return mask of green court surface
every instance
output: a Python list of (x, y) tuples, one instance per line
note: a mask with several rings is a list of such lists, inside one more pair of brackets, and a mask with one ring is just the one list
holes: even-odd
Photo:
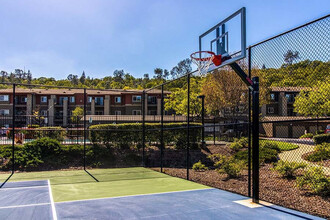
[[(87, 171), (99, 181), (98, 182), (83, 170), (63, 171), (24, 172), (20, 173), (16, 173), (11, 177), (9, 182), (19, 181), (42, 180), (50, 180), (51, 187), (54, 199), (54, 202), (60, 202), (67, 201), (91, 199), (123, 196), (158, 193), (179, 191), (211, 188), (206, 186), (178, 178), (173, 177), (146, 168), (138, 167), (133, 168), (94, 169)], [(4, 179), (7, 175), (1, 174), (0, 178)]]

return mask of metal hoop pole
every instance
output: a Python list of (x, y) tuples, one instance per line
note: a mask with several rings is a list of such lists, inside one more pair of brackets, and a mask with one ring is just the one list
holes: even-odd
[(161, 172), (163, 172), (163, 158), (164, 142), (164, 118), (163, 120), (164, 112), (164, 87), (162, 84), (161, 89), (161, 131), (160, 142), (160, 146), (161, 162), (160, 160), (161, 164)]
[(186, 161), (186, 177), (188, 181), (189, 179), (189, 172), (190, 158), (190, 154), (189, 150), (190, 146), (190, 112), (190, 76), (188, 73), (187, 78), (187, 138)]

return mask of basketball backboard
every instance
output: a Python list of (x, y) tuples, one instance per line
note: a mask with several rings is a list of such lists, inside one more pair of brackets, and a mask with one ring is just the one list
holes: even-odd
[(222, 63), (218, 66), (211, 64), (208, 71), (209, 72), (228, 64), (235, 62), (246, 57), (246, 14), (245, 7), (243, 7), (219, 23), (217, 24), (201, 35), (199, 37), (199, 51), (210, 51), (217, 55), (222, 55)]

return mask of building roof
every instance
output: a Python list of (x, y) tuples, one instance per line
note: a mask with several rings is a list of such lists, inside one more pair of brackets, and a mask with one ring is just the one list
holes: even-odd
[[(33, 93), (33, 94), (54, 95), (66, 95), (83, 94), (85, 90), (81, 89), (62, 89), (64, 88), (58, 89), (34, 89), (17, 88), (16, 86), (15, 93), (20, 94), (29, 94)], [(133, 89), (128, 90), (120, 89), (98, 90), (92, 89), (94, 90), (88, 90), (87, 88), (87, 94), (90, 95), (111, 95), (132, 94), (142, 94), (143, 90), (139, 90)], [(13, 93), (13, 89), (0, 89), (0, 94), (9, 94)], [(147, 95), (148, 94), (160, 94), (162, 90), (158, 90), (155, 89), (148, 91)], [(168, 91), (164, 91), (165, 94), (170, 94), (170, 92)]]

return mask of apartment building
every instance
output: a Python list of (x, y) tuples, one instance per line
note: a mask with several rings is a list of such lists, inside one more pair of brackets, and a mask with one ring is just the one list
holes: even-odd
[[(35, 115), (38, 111), (38, 115), (47, 118), (47, 125), (61, 125), (66, 126), (69, 122), (73, 110), (77, 107), (84, 107), (84, 89), (28, 89), (16, 88), (15, 95), (15, 112), (17, 116)], [(142, 90), (118, 90), (108, 90), (110, 91), (100, 90), (87, 90), (87, 115), (142, 115)], [(161, 115), (161, 90), (151, 90), (146, 94), (145, 105), (145, 115)], [(0, 116), (11, 116), (13, 107), (13, 93), (12, 89), (0, 89)], [(164, 94), (168, 95), (169, 91), (165, 91)]]

